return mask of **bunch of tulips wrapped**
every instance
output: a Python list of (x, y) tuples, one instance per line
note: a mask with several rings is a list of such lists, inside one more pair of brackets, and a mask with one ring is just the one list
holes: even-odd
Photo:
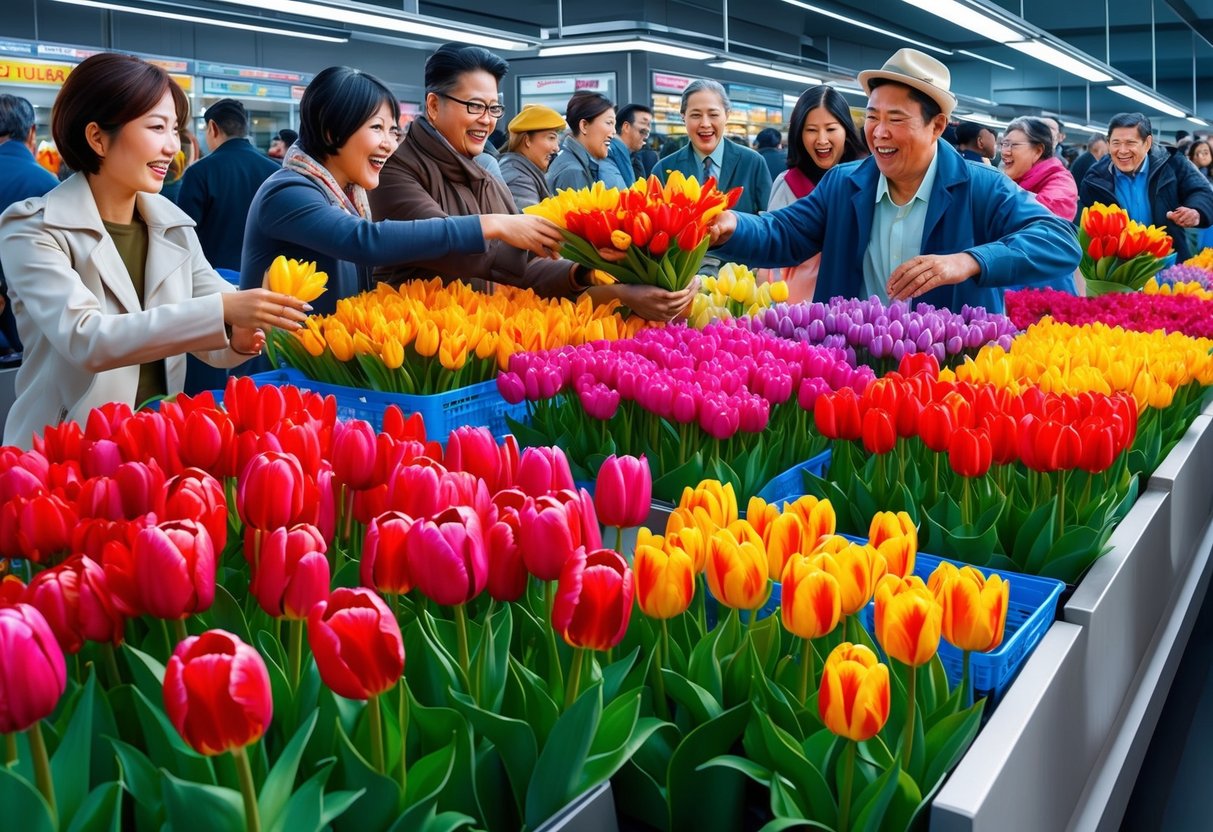
[(1169, 284), (1166, 291), (1110, 294), (1088, 298), (1080, 297), (1050, 289), (1037, 289), (1008, 292), (1006, 296), (1007, 314), (1017, 326), (1024, 329), (1046, 316), (1059, 323), (1080, 325), (1098, 322), (1111, 326), (1141, 332), (1163, 331), (1180, 333), (1197, 338), (1213, 339), (1213, 293), (1208, 293), (1208, 299), (1181, 290), (1172, 292)]
[(707, 476), (733, 483), (747, 498), (778, 473), (819, 453), (826, 443), (812, 428), (811, 411), (818, 394), (848, 386), (860, 391), (875, 377), (869, 368), (852, 369), (841, 352), (751, 332), (717, 322), (700, 331), (681, 326), (645, 330), (632, 339), (589, 344), (552, 351), (515, 354), (496, 384), (508, 403), (528, 402), (530, 424), (510, 423), (523, 444), (557, 444), (568, 451), (580, 479), (591, 479), (602, 458), (615, 452), (647, 457), (658, 472), (653, 494), (667, 501), (677, 496), (683, 487)]
[(811, 344), (845, 350), (852, 364), (863, 364), (882, 374), (897, 367), (905, 355), (932, 354), (941, 365), (959, 362), (988, 343), (998, 343), (1007, 349), (1018, 328), (1006, 317), (979, 307), (964, 306), (959, 314), (927, 304), (912, 305), (901, 300), (885, 306), (876, 296), (863, 300), (834, 297), (828, 303), (816, 302), (777, 306), (739, 321), (737, 325), (755, 332), (769, 331), (782, 337)]
[(406, 283), (397, 289), (381, 283), (375, 290), (339, 301), (335, 315), (309, 317), (304, 328), (292, 333), (276, 330), (271, 337), (273, 355), (317, 381), (395, 393), (430, 395), (493, 379), (512, 353), (630, 337), (650, 324), (636, 317), (621, 318), (617, 302), (595, 306), (588, 296), (575, 301), (540, 298), (530, 290), (501, 286), (492, 294), (479, 293), (460, 281), (445, 285), (438, 279)]
[(922, 541), (931, 551), (980, 565), (1075, 581), (1105, 549), (1107, 539), (1137, 497), (1138, 478), (1133, 468), (1142, 468), (1137, 405), (1127, 393), (1061, 395), (1030, 387), (1018, 393), (989, 384), (938, 380), (939, 368), (930, 356), (904, 360), (901, 370), (873, 382), (858, 396), (846, 390), (819, 396), (814, 413), (818, 431), (834, 440), (829, 471), (825, 479), (806, 474), (808, 491), (845, 507), (843, 530), (862, 533), (872, 506), (905, 510), (922, 528)]
[(1172, 251), (1173, 241), (1163, 228), (1143, 225), (1130, 219), (1126, 211), (1118, 206), (1097, 203), (1082, 210), (1079, 229), (1079, 242), (1084, 254), (1078, 266), (1085, 280), (1087, 295), (1093, 296), (1116, 292), (1139, 291), (1150, 278), (1174, 260)]
[[(605, 188), (599, 181), (590, 188), (564, 190), (536, 205), (526, 208), (524, 212), (547, 218), (561, 229), (565, 242), (561, 253), (569, 260), (606, 273), (623, 283), (655, 285), (671, 291), (687, 287), (700, 268), (709, 243), (707, 228), (715, 217), (736, 203), (742, 189), (720, 192), (713, 177), (703, 184), (674, 170), (664, 185), (654, 176), (636, 182), (630, 189)], [(603, 257), (602, 250), (613, 252), (614, 256)]]
[(701, 329), (713, 320), (754, 315), (776, 303), (787, 301), (788, 287), (783, 281), (769, 282), (760, 281), (754, 271), (735, 263), (727, 263), (721, 267), (715, 276), (699, 275), (700, 291), (694, 299), (689, 319), (690, 325)]
[[(707, 481), (685, 491), (662, 536), (642, 528), (635, 553), (636, 598), (645, 618), (639, 623), (654, 630), (653, 699), (679, 728), (678, 740), (657, 754), (639, 754), (625, 770), (627, 784), (641, 786), (616, 792), (623, 811), (644, 818), (647, 783), (668, 782), (668, 800), (698, 804), (688, 817), (713, 828), (739, 828), (738, 771), (770, 790), (772, 813), (789, 828), (809, 820), (826, 829), (850, 829), (855, 818), (866, 817), (877, 829), (902, 829), (912, 825), (922, 802), (956, 760), (952, 747), (965, 749), (977, 731), (985, 700), (973, 705), (967, 678), (952, 686), (937, 656), (941, 634), (962, 651), (990, 651), (1000, 646), (1006, 623), (1009, 586), (1000, 579), (944, 563), (927, 584), (912, 574), (917, 550), (916, 530), (905, 514), (880, 513), (872, 517), (867, 541), (837, 537), (832, 504), (808, 496), (780, 507), (752, 498), (742, 520), (731, 485)], [(874, 602), (876, 641), (864, 630), (859, 613)], [(888, 805), (877, 794), (894, 782), (901, 783)], [(710, 631), (704, 624), (706, 610), (724, 612)], [(692, 781), (680, 772), (689, 764), (704, 774)], [(688, 791), (696, 782), (717, 787)], [(857, 750), (867, 764), (856, 765)], [(777, 606), (768, 600), (778, 590)], [(745, 757), (733, 756), (739, 744)]]

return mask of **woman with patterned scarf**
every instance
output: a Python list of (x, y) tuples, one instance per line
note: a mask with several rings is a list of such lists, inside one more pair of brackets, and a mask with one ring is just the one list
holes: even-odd
[(303, 261), (316, 261), (318, 269), (327, 272), (331, 289), (313, 303), (319, 313), (333, 313), (337, 300), (372, 288), (371, 268), (394, 263), (431, 261), (453, 255), (469, 255), (485, 252), (488, 240), (499, 240), (542, 257), (553, 257), (562, 240), (555, 226), (539, 218), (503, 213), (477, 216), (374, 222), (368, 205), (367, 192), (378, 186), (380, 171), (399, 143), (398, 102), (388, 87), (374, 76), (346, 67), (331, 67), (321, 72), (308, 86), (300, 103), (300, 137), (283, 158), (283, 169), (264, 181), (249, 209), (241, 268), (241, 288), (261, 286), (266, 269), (277, 255)]

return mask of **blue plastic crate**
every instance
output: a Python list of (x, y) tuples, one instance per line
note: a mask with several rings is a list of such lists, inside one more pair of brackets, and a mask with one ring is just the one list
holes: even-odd
[(361, 419), (367, 421), (377, 430), (382, 428), (383, 414), (387, 406), (395, 404), (407, 415), (415, 412), (421, 414), (425, 423), (427, 436), (444, 443), (451, 431), (461, 426), (488, 427), (497, 437), (509, 433), (506, 416), (521, 422), (527, 418), (526, 404), (510, 405), (500, 396), (494, 379), (435, 395), (415, 395), (387, 393), (314, 381), (295, 368), (284, 368), (250, 376), (258, 384), (290, 385), (326, 396), (331, 395), (336, 399), (338, 419)]
[(824, 477), (829, 465), (831, 453), (828, 448), (806, 461), (798, 464), (772, 478), (756, 495), (770, 504), (778, 504), (782, 502), (791, 502), (805, 494), (803, 473), (807, 471), (819, 477)]
[(240, 279), (240, 274), (238, 271), (224, 268), (217, 268), (216, 271), (224, 280), (234, 286), (239, 287)]
[[(1056, 618), (1057, 605), (1065, 584), (1058, 580), (1006, 571), (977, 567), (985, 576), (998, 575), (1010, 583), (1007, 618), (1003, 641), (999, 648), (989, 653), (971, 653), (970, 668), (975, 694), (992, 696), (996, 700), (1000, 698)], [(951, 683), (958, 684), (962, 677), (963, 652), (941, 639), (939, 656)], [(915, 560), (914, 574), (925, 582), (944, 559), (919, 552)], [(874, 635), (874, 604), (870, 604), (860, 612), (860, 619), (869, 633)], [(950, 561), (958, 567), (968, 565), (958, 561)]]

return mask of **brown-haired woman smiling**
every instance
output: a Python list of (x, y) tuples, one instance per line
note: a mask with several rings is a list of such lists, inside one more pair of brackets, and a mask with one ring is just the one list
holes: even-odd
[(179, 130), (188, 119), (188, 100), (163, 69), (131, 56), (104, 53), (88, 58), (72, 71), (57, 97), (52, 114), (52, 136), (67, 165), (79, 172), (42, 197), (13, 204), (0, 219), (0, 250), (25, 354), (16, 382), (17, 397), (5, 426), (5, 443), (29, 446), (36, 431), (65, 419), (83, 420), (91, 409), (114, 400), (134, 406), (151, 397), (183, 389), (187, 351), (215, 366), (233, 367), (261, 350), (268, 327), (296, 328), (305, 317), (306, 303), (264, 289), (236, 292), (205, 262), (190, 218), (159, 194), (172, 160), (180, 148)]

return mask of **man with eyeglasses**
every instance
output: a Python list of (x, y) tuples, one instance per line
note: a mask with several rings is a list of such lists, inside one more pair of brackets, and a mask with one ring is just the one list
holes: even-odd
[(637, 179), (645, 176), (644, 170), (637, 154), (644, 146), (650, 135), (652, 119), (652, 112), (649, 107), (639, 104), (629, 104), (617, 110), (616, 121), (616, 136), (612, 138), (606, 161), (614, 165), (624, 179), (629, 185)]
[(1192, 254), (1186, 229), (1209, 227), (1213, 222), (1213, 188), (1182, 152), (1170, 156), (1164, 148), (1154, 146), (1150, 120), (1142, 113), (1120, 113), (1109, 122), (1107, 156), (1092, 165), (1079, 185), (1080, 210), (1097, 202), (1120, 205), (1137, 222), (1165, 227), (1173, 240), (1177, 259), (1181, 262)]
[(710, 227), (714, 243), (725, 242), (717, 256), (757, 267), (788, 267), (821, 252), (815, 298), (876, 296), (884, 301), (914, 299), (959, 311), (967, 304), (1001, 312), (1005, 288), (1029, 284), (1073, 291), (1073, 273), (1082, 255), (1071, 225), (1049, 212), (1031, 195), (994, 168), (967, 163), (942, 137), (956, 99), (950, 91), (950, 72), (940, 61), (918, 50), (901, 49), (881, 69), (861, 72), (857, 78), (868, 94), (864, 131), (872, 156), (832, 167), (808, 196), (780, 209), (753, 217), (726, 210)]

